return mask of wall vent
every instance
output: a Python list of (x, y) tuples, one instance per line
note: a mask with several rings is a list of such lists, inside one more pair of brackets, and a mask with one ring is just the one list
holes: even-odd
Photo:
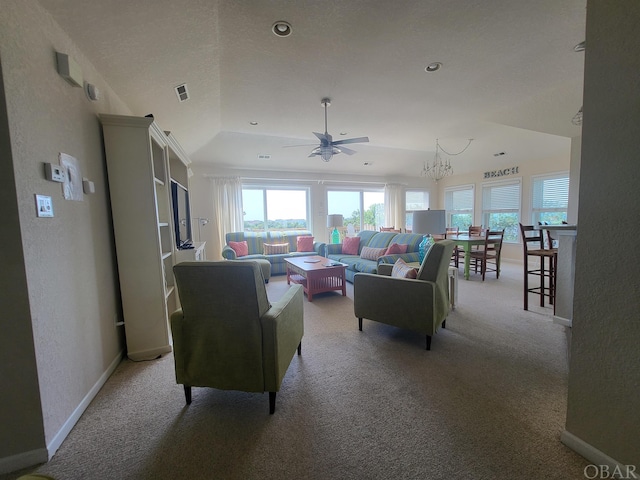
[(271, 154), (259, 154), (257, 155), (258, 159), (266, 160), (271, 159)]
[(186, 84), (183, 84), (176, 87), (175, 88), (176, 93), (180, 102), (183, 102), (189, 99), (189, 95)]

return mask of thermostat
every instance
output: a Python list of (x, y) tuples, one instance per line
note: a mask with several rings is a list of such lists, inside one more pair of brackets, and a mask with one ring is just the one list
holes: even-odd
[(49, 163), (45, 163), (45, 173), (46, 179), (56, 182), (63, 183), (65, 180), (65, 172), (62, 166)]

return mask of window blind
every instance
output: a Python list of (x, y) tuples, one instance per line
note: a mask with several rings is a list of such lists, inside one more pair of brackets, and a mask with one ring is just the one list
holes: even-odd
[(466, 189), (453, 189), (445, 191), (445, 209), (448, 211), (472, 211), (474, 202), (474, 192), (473, 188), (468, 188)]
[(511, 183), (495, 185), (485, 185), (483, 188), (483, 210), (496, 212), (499, 211), (518, 211), (520, 206), (520, 185), (519, 181), (514, 183)]
[(533, 179), (532, 188), (533, 195), (532, 202), (532, 208), (535, 210), (560, 209), (568, 209), (569, 185), (569, 179), (568, 175), (563, 175), (554, 177), (539, 177)]

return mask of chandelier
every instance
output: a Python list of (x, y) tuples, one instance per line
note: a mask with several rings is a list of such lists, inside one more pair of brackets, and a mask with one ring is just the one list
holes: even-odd
[(453, 174), (453, 170), (450, 163), (450, 159), (446, 157), (444, 159), (440, 152), (441, 152), (449, 156), (454, 156), (463, 153), (469, 146), (473, 139), (469, 139), (468, 143), (459, 153), (450, 153), (444, 150), (439, 144), (438, 138), (436, 140), (436, 149), (433, 161), (429, 163), (425, 161), (420, 175), (423, 177), (430, 178), (436, 183), (443, 178)]

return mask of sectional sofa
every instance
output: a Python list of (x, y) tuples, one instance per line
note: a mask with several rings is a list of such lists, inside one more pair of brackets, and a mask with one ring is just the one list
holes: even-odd
[[(343, 244), (326, 244), (326, 257), (347, 264), (346, 279), (352, 283), (356, 273), (377, 273), (378, 265), (383, 263), (392, 264), (400, 257), (407, 263), (419, 261), (419, 245), (423, 238), (423, 234), (416, 234), (372, 231), (366, 230), (358, 233), (359, 241), (357, 254), (349, 253), (343, 253)], [(393, 243), (407, 246), (406, 253), (383, 255), (374, 260), (376, 253), (380, 253), (382, 249), (388, 249)]]
[[(271, 265), (271, 275), (286, 274), (286, 263), (284, 259), (299, 256), (324, 255), (326, 245), (322, 242), (313, 242), (313, 250), (305, 251), (301, 252), (297, 251), (298, 237), (303, 236), (312, 236), (312, 232), (305, 230), (296, 230), (294, 231), (243, 232), (235, 232), (227, 233), (225, 237), (226, 244), (222, 251), (223, 258), (230, 260), (268, 260)], [(234, 249), (230, 246), (230, 242), (246, 242), (248, 249), (248, 254), (239, 257)], [(269, 250), (269, 246), (265, 251), (265, 244), (270, 245), (287, 245), (286, 249), (289, 253), (264, 253)]]

